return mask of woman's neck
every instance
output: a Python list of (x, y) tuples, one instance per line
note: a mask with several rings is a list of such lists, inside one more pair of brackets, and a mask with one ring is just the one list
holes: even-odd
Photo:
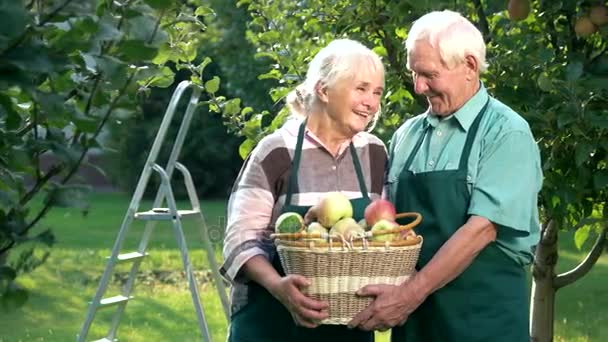
[(307, 127), (325, 146), (334, 157), (336, 157), (344, 143), (351, 140), (352, 136), (345, 134), (342, 129), (335, 124), (335, 121), (331, 120), (326, 113), (312, 113), (308, 116), (307, 123)]

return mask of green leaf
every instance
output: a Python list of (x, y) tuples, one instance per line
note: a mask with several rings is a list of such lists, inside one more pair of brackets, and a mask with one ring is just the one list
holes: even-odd
[(547, 92), (551, 91), (553, 87), (552, 82), (552, 81), (547, 75), (543, 73), (538, 77), (537, 82), (538, 85), (541, 90)]
[(165, 10), (171, 8), (174, 3), (175, 5), (175, 0), (145, 0), (143, 1), (151, 7), (157, 10)]
[(239, 147), (239, 154), (242, 159), (245, 159), (253, 149), (255, 145), (254, 141), (250, 139), (246, 139)]
[(571, 82), (577, 81), (582, 75), (583, 73), (583, 63), (579, 61), (575, 61), (575, 62), (568, 64), (568, 65), (566, 69), (566, 79)]
[(584, 226), (576, 230), (574, 237), (575, 246), (580, 250), (589, 237), (590, 230), (590, 226)]
[(152, 76), (145, 78), (138, 82), (138, 83), (147, 87), (157, 87), (164, 88), (168, 87), (173, 84), (175, 75), (173, 71), (168, 67), (164, 66), (165, 67), (160, 68), (159, 72), (151, 72)]
[(28, 21), (28, 14), (25, 8), (25, 1), (1, 1), (0, 4), (0, 23), (0, 49), (4, 49), (16, 38), (24, 32)]
[(209, 93), (214, 94), (219, 90), (220, 83), (220, 79), (218, 76), (214, 76), (211, 80), (207, 81), (204, 86), (205, 90)]
[(195, 13), (196, 16), (208, 16), (210, 15), (215, 16), (216, 14), (210, 7), (204, 6), (198, 6), (200, 7), (196, 8)]
[[(596, 171), (593, 176), (594, 185), (594, 189), (598, 191), (600, 191), (605, 190), (608, 186), (608, 170), (599, 170), (601, 171)], [(608, 205), (605, 206), (608, 207)]]
[(581, 143), (576, 146), (575, 151), (575, 161), (578, 168), (590, 158), (590, 154), (594, 151), (594, 147), (586, 143)]
[(126, 61), (135, 62), (148, 61), (153, 59), (156, 55), (158, 51), (156, 48), (148, 46), (144, 41), (138, 40), (123, 40), (118, 46), (118, 50), (124, 58), (122, 58)]
[(395, 35), (402, 40), (405, 40), (407, 37), (407, 28), (403, 27), (399, 27), (395, 29)]
[(225, 102), (223, 107), (223, 111), (224, 115), (232, 116), (240, 112), (241, 110), (240, 104), (241, 100), (238, 98), (234, 98), (236, 99), (231, 99)]

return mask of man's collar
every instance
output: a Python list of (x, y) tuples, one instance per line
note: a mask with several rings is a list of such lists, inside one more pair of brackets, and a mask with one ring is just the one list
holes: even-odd
[[(469, 129), (477, 115), (483, 107), (488, 99), (488, 94), (486, 89), (480, 81), (480, 87), (476, 94), (466, 102), (461, 108), (451, 115), (441, 120), (449, 120), (453, 118), (458, 122), (460, 126), (465, 132)], [(440, 120), (438, 116), (432, 115), (429, 108), (426, 114), (426, 119), (427, 123), (434, 127), (438, 125)]]

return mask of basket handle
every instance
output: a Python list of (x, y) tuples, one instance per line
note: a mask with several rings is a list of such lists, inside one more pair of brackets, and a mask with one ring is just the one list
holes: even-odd
[(398, 233), (407, 230), (411, 229), (419, 224), (422, 220), (422, 214), (415, 212), (405, 212), (403, 213), (399, 213), (396, 215), (396, 219), (403, 218), (414, 217), (415, 219), (411, 222), (405, 225), (399, 225), (397, 228), (377, 231), (370, 233), (374, 236)]

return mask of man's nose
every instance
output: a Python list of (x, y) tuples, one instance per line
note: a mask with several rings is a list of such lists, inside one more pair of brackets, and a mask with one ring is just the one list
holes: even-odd
[(423, 78), (417, 77), (414, 82), (414, 89), (417, 95), (418, 94), (422, 94), (426, 92), (429, 88), (426, 82)]

